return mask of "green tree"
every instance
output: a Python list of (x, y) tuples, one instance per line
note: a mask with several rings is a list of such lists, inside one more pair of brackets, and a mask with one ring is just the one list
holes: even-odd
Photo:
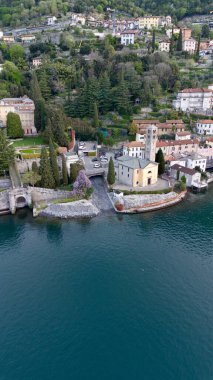
[(196, 52), (195, 57), (197, 61), (199, 60), (200, 52), (200, 45), (201, 39), (200, 34), (198, 38), (198, 39)]
[(41, 98), (36, 101), (35, 102), (35, 126), (38, 132), (39, 131), (43, 131), (45, 130), (46, 122), (46, 113), (45, 102), (43, 98)]
[(23, 137), (24, 133), (23, 129), (22, 128), (20, 117), (19, 115), (15, 113), (9, 112), (7, 116), (7, 135), (11, 138), (19, 138)]
[(46, 72), (47, 71), (43, 70), (42, 71), (40, 75), (39, 84), (42, 96), (45, 100), (47, 100), (49, 99), (51, 95), (51, 91), (48, 83)]
[(94, 111), (93, 124), (95, 128), (98, 128), (99, 126), (99, 117), (97, 103), (94, 103)]
[(99, 108), (101, 113), (104, 114), (108, 112), (110, 110), (112, 102), (111, 99), (111, 85), (109, 77), (106, 72), (105, 74), (100, 78), (99, 85), (99, 96), (98, 94), (99, 102)]
[(70, 167), (70, 182), (73, 183), (74, 183), (78, 175), (79, 169), (77, 163), (73, 163), (75, 164), (71, 164)]
[(114, 163), (112, 157), (110, 157), (109, 165), (108, 168), (107, 181), (109, 185), (113, 185), (115, 182), (115, 174)]
[(155, 45), (156, 41), (155, 36), (155, 30), (153, 30), (152, 35), (152, 53), (154, 53), (155, 49)]
[(68, 184), (68, 176), (66, 162), (64, 155), (62, 155), (62, 171), (63, 185), (67, 186)]
[(203, 38), (209, 38), (210, 34), (210, 29), (208, 24), (205, 24), (202, 26), (201, 35)]
[(40, 176), (37, 172), (31, 171), (27, 171), (22, 177), (22, 182), (25, 184), (29, 184), (33, 186), (34, 187), (41, 179), (41, 174)]
[(50, 163), (54, 179), (57, 188), (59, 186), (60, 182), (60, 176), (58, 166), (57, 159), (57, 155), (52, 141), (50, 138), (49, 147), (49, 153)]
[(45, 147), (42, 147), (41, 153), (40, 164), (39, 173), (41, 176), (41, 186), (45, 188), (54, 188), (55, 186), (55, 182), (53, 176), (52, 170), (51, 169), (50, 162), (48, 156), (47, 151)]
[(161, 175), (164, 173), (165, 169), (165, 162), (163, 153), (162, 149), (159, 149), (156, 155), (156, 162), (158, 162), (159, 163), (158, 168), (158, 174)]
[(39, 84), (35, 70), (34, 72), (33, 70), (30, 84), (31, 99), (32, 98), (34, 102), (38, 101), (38, 100), (42, 99), (42, 96)]
[(127, 114), (129, 113), (131, 109), (130, 100), (130, 96), (127, 83), (124, 79), (123, 74), (124, 73), (122, 73), (120, 82), (116, 88), (114, 92), (114, 99), (115, 107), (118, 112), (122, 114)]
[(9, 53), (11, 61), (15, 63), (16, 65), (19, 61), (19, 60), (24, 58), (24, 48), (20, 45), (18, 44), (14, 44), (10, 47), (9, 52)]
[(4, 175), (9, 169), (9, 165), (14, 162), (15, 156), (15, 152), (13, 147), (6, 138), (5, 134), (3, 130), (0, 130), (0, 175)]
[(33, 161), (32, 164), (32, 170), (34, 173), (38, 173), (39, 172), (39, 168), (36, 161)]
[(182, 31), (181, 29), (178, 37), (177, 46), (177, 51), (182, 51), (182, 41), (183, 43), (182, 38)]

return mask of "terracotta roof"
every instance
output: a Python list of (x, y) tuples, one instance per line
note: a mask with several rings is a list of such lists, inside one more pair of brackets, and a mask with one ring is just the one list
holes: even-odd
[(178, 170), (182, 173), (189, 174), (187, 175), (192, 175), (196, 174), (196, 170), (195, 169), (191, 169), (180, 165), (178, 164), (173, 164), (175, 165), (171, 166), (171, 169)]
[(191, 140), (187, 139), (185, 140), (179, 140), (163, 141), (158, 141), (156, 144), (157, 148), (158, 147), (175, 146), (180, 145), (199, 144), (199, 141), (197, 139)]
[(143, 142), (132, 141), (132, 142), (127, 143), (126, 142), (125, 147), (131, 148), (132, 147), (139, 147), (143, 148), (145, 146)]
[(175, 124), (184, 124), (183, 120), (179, 119), (180, 120), (166, 120), (166, 123)]
[(213, 142), (213, 137), (208, 137), (207, 136), (206, 141), (211, 142)]
[(205, 88), (190, 88), (188, 89), (184, 89), (180, 92), (183, 93), (193, 93), (208, 92), (212, 92), (212, 90)]
[(177, 132), (176, 135), (180, 136), (184, 136), (191, 135), (190, 131), (187, 132), (187, 131), (183, 132)]
[(137, 119), (133, 119), (133, 123), (137, 123), (148, 124), (158, 124), (160, 123), (159, 120), (149, 120)]
[(197, 123), (206, 124), (213, 124), (213, 120), (209, 120), (205, 119), (207, 120), (198, 120)]

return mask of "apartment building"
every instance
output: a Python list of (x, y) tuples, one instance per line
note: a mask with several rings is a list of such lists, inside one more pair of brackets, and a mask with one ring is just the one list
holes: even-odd
[(178, 91), (177, 99), (173, 101), (173, 107), (178, 110), (193, 112), (194, 111), (204, 111), (211, 110), (213, 105), (213, 85), (212, 85), (207, 88), (193, 88), (185, 89), (179, 92)]
[(199, 120), (196, 124), (196, 132), (201, 135), (213, 135), (213, 120)]
[(25, 135), (32, 135), (37, 134), (37, 132), (34, 123), (34, 114), (35, 106), (33, 101), (26, 96), (25, 96), (21, 98), (5, 98), (0, 100), (0, 120), (3, 124), (3, 126), (6, 126), (8, 113), (11, 112), (18, 114), (20, 117), (21, 122), (23, 130)]

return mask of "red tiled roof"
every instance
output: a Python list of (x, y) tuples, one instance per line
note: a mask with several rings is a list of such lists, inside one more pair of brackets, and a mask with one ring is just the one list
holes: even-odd
[(205, 119), (207, 120), (198, 120), (197, 123), (206, 124), (213, 124), (213, 120), (209, 120)]
[(143, 148), (145, 146), (143, 142), (132, 141), (132, 142), (127, 143), (126, 142), (125, 147), (130, 147), (128, 148), (135, 147), (139, 147)]
[(158, 147), (174, 146), (181, 145), (200, 144), (198, 143), (200, 142), (196, 139), (192, 140), (176, 140), (166, 141), (162, 141), (162, 140), (157, 142), (156, 145)]
[(180, 92), (183, 93), (193, 93), (212, 92), (212, 90), (205, 88), (191, 88), (187, 89), (184, 89)]

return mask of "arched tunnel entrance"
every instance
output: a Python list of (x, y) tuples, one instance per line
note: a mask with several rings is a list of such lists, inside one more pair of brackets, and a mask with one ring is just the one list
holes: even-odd
[(17, 209), (20, 208), (26, 207), (28, 205), (25, 197), (23, 196), (18, 196), (16, 199), (16, 207)]

